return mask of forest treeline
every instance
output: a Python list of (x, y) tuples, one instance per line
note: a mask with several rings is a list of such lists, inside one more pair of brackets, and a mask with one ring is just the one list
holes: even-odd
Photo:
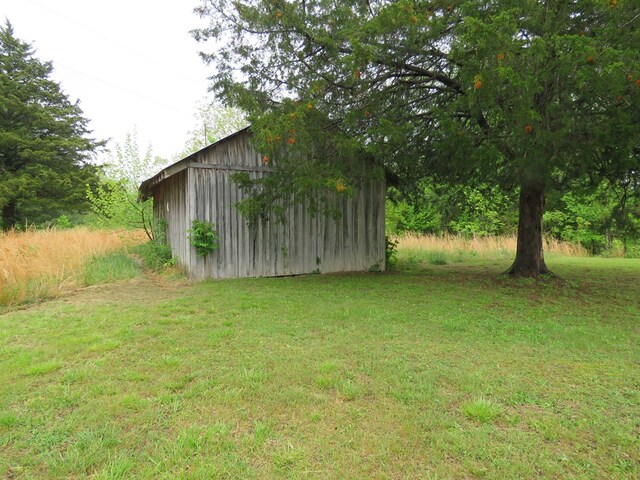
[[(90, 138), (89, 124), (77, 102), (72, 102), (57, 83), (50, 79), (52, 64), (37, 58), (31, 45), (16, 38), (8, 21), (0, 30), (0, 123), (2, 127), (0, 134), (0, 229), (56, 226), (60, 228), (83, 225), (117, 228), (144, 228), (153, 236), (151, 202), (139, 203), (137, 189), (140, 182), (171, 162), (152, 156), (151, 147), (141, 151), (134, 131), (120, 143), (111, 146), (110, 162), (101, 166), (92, 161), (99, 150), (105, 148), (105, 142)], [(518, 204), (520, 192), (516, 182), (509, 190), (501, 183), (435, 179), (428, 176), (401, 188), (389, 187), (387, 206), (387, 231), (396, 234), (406, 232), (438, 234), (451, 233), (469, 237), (514, 234), (518, 228)], [(609, 178), (584, 176), (570, 181), (554, 177), (555, 183), (562, 186), (547, 192), (543, 221), (545, 234), (561, 240), (579, 243), (593, 254), (640, 256), (640, 172), (628, 168), (623, 175), (617, 174)], [(241, 110), (206, 101), (199, 106), (193, 128), (185, 142), (184, 151), (177, 154), (175, 160), (244, 126), (247, 120)], [(315, 112), (316, 106), (311, 102), (300, 107), (306, 112)], [(640, 152), (634, 151), (636, 160)]]

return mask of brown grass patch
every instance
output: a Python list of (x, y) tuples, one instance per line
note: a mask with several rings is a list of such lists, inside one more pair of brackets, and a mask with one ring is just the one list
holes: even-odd
[[(472, 252), (482, 256), (488, 256), (505, 253), (516, 253), (517, 238), (515, 235), (507, 236), (496, 236), (482, 237), (476, 236), (468, 238), (460, 235), (445, 234), (440, 236), (431, 234), (421, 235), (408, 233), (394, 238), (398, 243), (398, 248), (404, 250), (415, 250), (438, 251), (451, 253), (466, 252)], [(553, 238), (546, 238), (544, 242), (544, 252), (568, 256), (588, 256), (586, 251), (581, 245), (560, 241)]]
[(0, 234), (0, 305), (12, 305), (44, 298), (54, 297), (77, 288), (81, 285), (81, 281), (84, 262), (90, 257), (126, 248), (144, 241), (144, 234), (137, 231), (99, 231), (82, 228), (67, 230), (29, 230), (25, 232), (10, 231)]

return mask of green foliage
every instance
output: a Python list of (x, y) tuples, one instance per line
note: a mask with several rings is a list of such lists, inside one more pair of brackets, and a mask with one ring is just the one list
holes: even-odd
[[(553, 168), (576, 174), (575, 168), (593, 164), (592, 148), (610, 146), (609, 157), (621, 164), (629, 161), (630, 148), (638, 143), (632, 133), (638, 97), (635, 81), (626, 78), (638, 70), (638, 34), (632, 23), (639, 7), (631, 2), (621, 2), (614, 10), (604, 1), (556, 4), (553, 8), (541, 8), (540, 2), (466, 0), (451, 3), (427, 1), (372, 2), (346, 1), (339, 5), (320, 1), (287, 3), (278, 2), (215, 0), (204, 2), (198, 10), (212, 25), (195, 33), (197, 40), (217, 39), (215, 51), (202, 54), (217, 67), (214, 88), (251, 113), (252, 120), (268, 116), (270, 121), (257, 123), (258, 133), (269, 130), (287, 133), (309, 105), (329, 117), (338, 131), (345, 132), (402, 176), (421, 178), (429, 167), (449, 177), (456, 173), (469, 180), (476, 176), (497, 178), (506, 183), (532, 177), (549, 180)], [(259, 135), (259, 146), (268, 148), (266, 135)], [(280, 141), (285, 147), (289, 137), (282, 135)], [(526, 124), (533, 127), (531, 135), (525, 131)], [(295, 130), (296, 145), (301, 131)], [(236, 75), (239, 64), (243, 74)]]
[(394, 263), (397, 257), (397, 253), (398, 241), (393, 239), (388, 236), (385, 236), (385, 257), (387, 265)]
[(151, 232), (150, 225), (153, 209), (153, 200), (138, 201), (137, 193), (128, 189), (124, 183), (104, 178), (94, 189), (87, 186), (86, 195), (93, 212), (97, 215), (91, 223), (97, 226), (105, 228), (144, 228), (147, 232)]
[[(636, 28), (640, 5), (636, 2), (593, 0), (570, 2), (462, 0), (451, 2), (424, 0), (327, 2), (323, 0), (299, 2), (248, 0), (205, 0), (196, 11), (211, 23), (195, 32), (195, 38), (216, 47), (202, 55), (214, 68), (213, 90), (249, 114), (259, 149), (266, 153), (276, 174), (254, 183), (256, 199), (250, 208), (278, 204), (278, 200), (293, 195), (304, 199), (303, 191), (314, 191), (325, 182), (354, 184), (361, 172), (347, 168), (362, 150), (403, 190), (431, 176), (446, 184), (473, 186), (484, 184), (525, 192), (521, 210), (524, 224), (537, 226), (523, 231), (540, 231), (543, 193), (561, 189), (575, 179), (623, 179), (640, 168), (640, 158), (634, 151), (640, 144), (640, 90), (636, 84), (640, 67), (640, 29)], [(505, 227), (493, 208), (474, 193), (471, 200), (483, 225), (472, 218), (460, 218), (450, 227), (469, 234), (495, 231)], [(534, 263), (543, 238), (532, 234), (521, 250)]]
[(98, 284), (106, 283), (133, 278), (140, 274), (139, 268), (135, 261), (125, 252), (116, 252), (107, 254), (95, 256), (88, 260), (84, 266), (84, 285), (87, 286)]
[(451, 219), (448, 223), (448, 230), (453, 233), (458, 233), (468, 237), (475, 236), (484, 236), (508, 234), (514, 233), (517, 222), (515, 217), (516, 207), (516, 199), (506, 194), (497, 186), (490, 186), (486, 184), (481, 184), (477, 186), (464, 186), (459, 192), (458, 198), (454, 209), (449, 208), (449, 214)]
[(579, 242), (593, 253), (599, 253), (606, 247), (607, 239), (607, 225), (611, 215), (611, 205), (601, 203), (595, 194), (591, 194), (580, 197), (572, 192), (568, 192), (561, 198), (566, 207), (561, 211), (549, 211), (544, 217), (548, 224), (549, 231), (556, 233), (559, 238), (570, 241)]
[(182, 158), (247, 126), (248, 122), (244, 113), (238, 108), (221, 105), (217, 100), (205, 99), (198, 103), (194, 128), (188, 132), (188, 138), (185, 144), (183, 151), (176, 156)]
[(8, 22), (0, 28), (0, 208), (2, 212), (2, 227), (6, 229), (26, 221), (33, 224), (51, 220), (63, 213), (84, 211), (88, 207), (84, 194), (85, 184), (94, 185), (97, 181), (98, 168), (88, 162), (91, 156), (103, 143), (89, 138), (88, 122), (77, 102), (72, 102), (57, 83), (50, 79), (52, 64), (35, 58), (32, 46), (14, 37), (12, 25)]
[(153, 238), (148, 242), (138, 245), (132, 249), (132, 252), (138, 255), (142, 258), (144, 266), (154, 271), (159, 272), (166, 268), (171, 267), (176, 265), (177, 259), (173, 257), (171, 249), (167, 242), (166, 234), (167, 224), (163, 219), (157, 219), (152, 223), (153, 231)]
[[(385, 219), (386, 231), (392, 233), (396, 234), (404, 232), (429, 233), (433, 233), (441, 231), (442, 227), (441, 214), (436, 211), (437, 206), (429, 207), (420, 207), (410, 203), (405, 200), (394, 200), (387, 199), (385, 207)], [(436, 213), (435, 217), (431, 217), (431, 213)]]
[(623, 191), (621, 196), (616, 184), (604, 181), (594, 190), (578, 186), (553, 201), (544, 217), (546, 230), (551, 234), (561, 239), (580, 243), (593, 254), (612, 253), (621, 246), (623, 254), (628, 254), (629, 247), (633, 251), (633, 242), (640, 238), (640, 190), (634, 186)]
[(197, 255), (201, 256), (205, 256), (214, 251), (219, 247), (217, 242), (218, 238), (217, 233), (215, 230), (215, 225), (209, 222), (197, 220), (193, 220), (192, 224), (192, 228), (188, 231), (189, 235), (190, 244), (195, 247)]
[(447, 190), (443, 188), (440, 194), (432, 187), (425, 184), (419, 186), (417, 190), (408, 195), (394, 187), (390, 187), (387, 192), (388, 198), (386, 205), (386, 228), (388, 232), (395, 233), (409, 232), (422, 233), (441, 233), (446, 224), (445, 216), (448, 203), (448, 197), (442, 194)]
[(144, 266), (154, 271), (160, 271), (165, 268), (175, 265), (175, 260), (172, 256), (171, 248), (164, 242), (154, 239), (137, 246), (132, 249), (132, 252), (140, 256), (143, 260)]
[(55, 221), (55, 224), (56, 228), (61, 229), (68, 229), (72, 227), (73, 226), (68, 216), (64, 215), (60, 215)]
[[(386, 226), (388, 232), (401, 235), (405, 232), (436, 234), (450, 233), (461, 234), (467, 237), (476, 236), (510, 235), (515, 233), (517, 220), (516, 211), (517, 191), (508, 194), (496, 185), (459, 186), (443, 184), (422, 183), (417, 191), (402, 192), (394, 188), (389, 188), (386, 212)], [(623, 185), (604, 181), (595, 189), (588, 185), (574, 183), (569, 191), (556, 194), (548, 197), (548, 206), (544, 216), (545, 233), (561, 240), (580, 243), (593, 254), (634, 256), (636, 242), (640, 237), (640, 189), (636, 186), (634, 177), (630, 177), (630, 181)]]
[(276, 118), (256, 118), (252, 124), (255, 141), (263, 155), (263, 163), (269, 170), (269, 174), (256, 177), (244, 172), (233, 175), (234, 180), (249, 196), (238, 204), (238, 208), (251, 222), (266, 218), (272, 212), (279, 221), (285, 221), (284, 214), (290, 205), (305, 202), (312, 214), (320, 213), (336, 218), (340, 216), (340, 203), (343, 197), (351, 195), (367, 178), (380, 178), (384, 173), (357, 144), (336, 130), (321, 112), (299, 102), (286, 101), (276, 108), (283, 114)]
[(496, 185), (492, 186), (483, 183), (473, 186), (441, 184), (426, 181), (421, 183), (415, 191), (402, 192), (394, 188), (389, 188), (386, 215), (387, 230), (394, 233), (408, 232), (441, 234), (446, 232), (461, 234), (465, 236), (480, 236), (510, 234), (514, 233), (517, 222), (516, 209), (517, 191), (509, 194)]
[(157, 172), (166, 161), (158, 157), (153, 157), (150, 145), (143, 156), (140, 151), (137, 140), (137, 132), (126, 134), (124, 144), (117, 144), (111, 154), (111, 162), (103, 166), (105, 175), (97, 186), (86, 185), (86, 195), (92, 210), (97, 216), (94, 223), (100, 227), (115, 228), (143, 228), (151, 240), (153, 237), (153, 199), (148, 199), (143, 201), (139, 199), (138, 187), (142, 181)]

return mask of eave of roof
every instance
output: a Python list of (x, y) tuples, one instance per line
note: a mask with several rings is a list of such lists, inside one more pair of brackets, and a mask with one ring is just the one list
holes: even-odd
[(153, 190), (164, 181), (174, 175), (186, 169), (194, 158), (199, 154), (207, 150), (212, 148), (221, 143), (229, 140), (250, 129), (249, 125), (207, 146), (168, 166), (152, 177), (142, 182), (139, 188), (139, 195), (142, 200), (146, 199), (150, 197)]

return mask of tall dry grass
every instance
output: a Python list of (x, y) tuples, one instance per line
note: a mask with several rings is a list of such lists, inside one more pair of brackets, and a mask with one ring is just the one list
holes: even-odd
[[(474, 253), (481, 256), (489, 256), (499, 254), (515, 254), (516, 250), (517, 239), (516, 235), (492, 237), (474, 237), (468, 238), (458, 235), (445, 234), (440, 236), (434, 235), (419, 235), (409, 233), (394, 238), (398, 243), (398, 248), (402, 250), (419, 250), (452, 253)], [(551, 238), (545, 238), (543, 247), (545, 253), (573, 256), (588, 256), (587, 251), (580, 245), (561, 241)]]
[(90, 257), (122, 249), (143, 242), (140, 232), (95, 231), (83, 228), (67, 230), (31, 230), (24, 232), (11, 231), (0, 234), (0, 305), (11, 305), (58, 296), (79, 287), (82, 282), (83, 264)]

